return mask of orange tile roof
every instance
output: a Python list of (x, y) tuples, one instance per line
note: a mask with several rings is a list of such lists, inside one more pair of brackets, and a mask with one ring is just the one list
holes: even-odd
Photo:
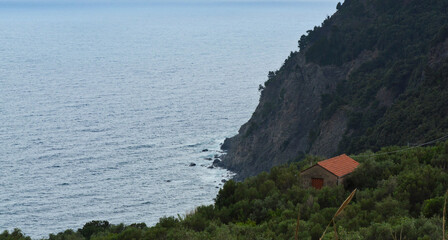
[(319, 165), (334, 174), (339, 177), (341, 177), (350, 173), (358, 167), (359, 163), (345, 154), (343, 154), (338, 156), (316, 163)]

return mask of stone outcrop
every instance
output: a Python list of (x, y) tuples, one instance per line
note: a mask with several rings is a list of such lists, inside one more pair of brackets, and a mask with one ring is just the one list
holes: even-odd
[(273, 166), (295, 160), (307, 153), (329, 157), (336, 152), (338, 143), (341, 139), (346, 129), (347, 121), (344, 111), (338, 111), (327, 121), (319, 121), (321, 110), (321, 99), (323, 94), (332, 93), (339, 82), (347, 78), (347, 75), (364, 62), (370, 59), (373, 54), (366, 52), (357, 59), (341, 66), (322, 66), (312, 63), (306, 63), (305, 58), (301, 53), (292, 53), (280, 70), (266, 82), (266, 86), (262, 91), (259, 104), (249, 121), (240, 128), (238, 135), (225, 140), (222, 149), (227, 151), (222, 160), (221, 165), (237, 173), (236, 179), (243, 179), (269, 169)]

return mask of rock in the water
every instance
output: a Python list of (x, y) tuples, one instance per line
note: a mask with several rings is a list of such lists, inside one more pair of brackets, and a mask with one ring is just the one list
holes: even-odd
[(226, 183), (228, 181), (226, 179), (222, 179), (221, 181), (222, 183)]
[(215, 167), (212, 165), (207, 168), (209, 169), (213, 169)]
[(206, 158), (204, 159), (206, 160), (212, 160), (212, 158), (208, 157)]
[(191, 164), (188, 166), (192, 167), (197, 165), (194, 163), (189, 163)]
[(216, 154), (215, 153), (214, 158), (218, 159), (220, 157), (218, 156), (220, 155)]
[(202, 152), (208, 152), (210, 150), (207, 149), (203, 149)]
[(215, 166), (218, 165), (221, 161), (217, 159), (216, 158), (213, 162), (214, 167)]

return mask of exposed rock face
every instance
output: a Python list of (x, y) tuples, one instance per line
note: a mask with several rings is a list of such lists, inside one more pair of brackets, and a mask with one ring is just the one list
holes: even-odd
[[(321, 95), (334, 92), (338, 82), (344, 80), (351, 71), (370, 58), (373, 54), (365, 52), (356, 60), (339, 67), (331, 66), (322, 66), (312, 63), (305, 63), (305, 57), (300, 53), (292, 54), (283, 67), (266, 83), (266, 87), (262, 92), (259, 104), (250, 120), (240, 128), (239, 134), (231, 138), (226, 139), (222, 147), (227, 153), (223, 158), (221, 165), (237, 173), (237, 179), (242, 179), (256, 174), (263, 171), (268, 171), (273, 166), (292, 161), (309, 152), (316, 155), (330, 156), (336, 152), (338, 144), (346, 130), (347, 120), (344, 111), (339, 111), (332, 117), (321, 124), (318, 120), (321, 112)], [(322, 129), (319, 134), (315, 129)]]
[(339, 109), (330, 119), (322, 122), (321, 125), (320, 133), (317, 138), (312, 144), (309, 153), (313, 155), (318, 155), (328, 157), (330, 157), (336, 153), (338, 149), (338, 144), (342, 139), (347, 129), (347, 123), (348, 119), (345, 111)]

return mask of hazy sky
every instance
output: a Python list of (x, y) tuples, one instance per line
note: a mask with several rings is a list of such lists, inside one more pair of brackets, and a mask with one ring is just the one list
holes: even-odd
[(247, 3), (255, 3), (259, 2), (263, 3), (268, 2), (272, 3), (281, 2), (286, 2), (290, 3), (299, 2), (332, 2), (336, 3), (340, 1), (343, 2), (343, 0), (0, 0), (0, 2), (17, 3), (147, 3), (156, 2), (160, 3), (167, 2), (175, 3), (173, 2), (186, 3), (196, 3), (201, 2), (199, 3), (216, 2), (232, 2), (236, 3), (240, 2)]
[(274, 6), (277, 4), (281, 5), (299, 3), (334, 3), (335, 8), (338, 2), (342, 2), (345, 0), (0, 0), (0, 11), (3, 6), (6, 10), (9, 7), (23, 7), (38, 6), (36, 7), (45, 6), (79, 6), (83, 7), (88, 6), (110, 6), (133, 5), (145, 5), (149, 4), (148, 6), (153, 4), (162, 5), (174, 5), (207, 4), (214, 3), (221, 4), (250, 4), (248, 5), (257, 4), (269, 4), (269, 6)]

